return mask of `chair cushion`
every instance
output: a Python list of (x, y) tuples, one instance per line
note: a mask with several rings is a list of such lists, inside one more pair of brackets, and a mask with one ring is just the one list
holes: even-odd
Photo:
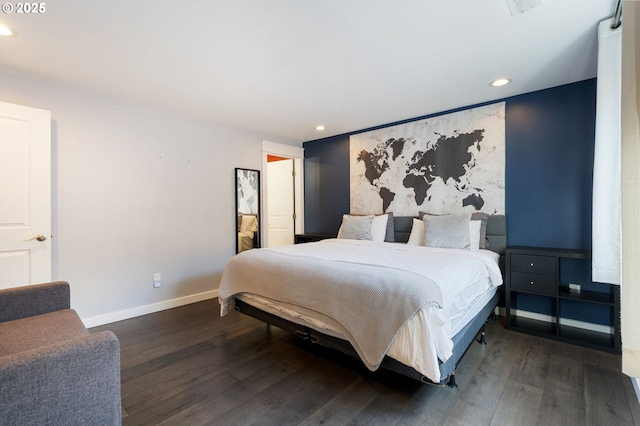
[(0, 323), (0, 357), (41, 347), (58, 342), (90, 335), (75, 311), (71, 309), (66, 309), (39, 315)]

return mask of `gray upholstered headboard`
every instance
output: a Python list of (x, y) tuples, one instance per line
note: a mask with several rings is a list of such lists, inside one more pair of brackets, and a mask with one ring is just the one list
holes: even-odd
[(486, 233), (489, 244), (489, 249), (502, 255), (504, 255), (507, 244), (507, 236), (506, 215), (491, 215), (488, 220)]
[[(488, 220), (486, 233), (489, 244), (489, 249), (503, 255), (506, 247), (506, 217), (503, 215), (491, 215)], [(411, 230), (414, 217), (400, 216), (394, 218), (394, 226), (395, 230), (394, 234), (396, 243), (397, 242), (407, 243)]]
[(414, 217), (408, 216), (394, 216), (394, 232), (395, 242), (405, 243), (408, 241), (412, 227)]

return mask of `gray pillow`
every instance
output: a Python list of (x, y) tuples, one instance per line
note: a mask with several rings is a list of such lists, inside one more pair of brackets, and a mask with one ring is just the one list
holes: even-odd
[[(490, 215), (486, 213), (480, 212), (475, 212), (471, 214), (471, 220), (477, 220), (481, 222), (479, 246), (480, 249), (489, 249), (489, 242), (486, 236), (487, 225), (488, 221)], [(441, 215), (435, 215), (427, 212), (419, 211), (419, 219), (422, 220), (426, 215), (435, 216), (443, 216)]]
[[(395, 228), (394, 223), (393, 212), (389, 212), (385, 213), (382, 213), (388, 215), (385, 237), (384, 241), (387, 242), (395, 242)], [(367, 216), (369, 215), (356, 214), (352, 214), (352, 216)], [(380, 216), (379, 214), (375, 214), (374, 216)]]
[(430, 247), (445, 248), (468, 249), (470, 245), (469, 228), (470, 214), (454, 214), (438, 216), (427, 215), (422, 218), (425, 224), (425, 246)]
[(343, 239), (366, 240), (372, 240), (372, 236), (371, 232), (374, 216), (375, 215), (359, 216), (355, 216), (344, 214), (343, 219), (337, 238)]
[(393, 212), (387, 212), (388, 216), (387, 227), (386, 231), (385, 242), (395, 242), (395, 232), (394, 219)]

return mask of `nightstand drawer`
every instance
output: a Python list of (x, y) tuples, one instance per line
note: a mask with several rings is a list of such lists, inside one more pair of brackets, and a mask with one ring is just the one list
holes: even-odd
[(552, 275), (556, 275), (555, 264), (555, 258), (550, 256), (526, 255), (512, 254), (510, 258), (511, 265), (510, 267), (511, 271), (527, 272), (528, 273)]
[(556, 295), (557, 285), (555, 276), (547, 275), (535, 274), (516, 272), (511, 272), (510, 281), (510, 289), (548, 295)]

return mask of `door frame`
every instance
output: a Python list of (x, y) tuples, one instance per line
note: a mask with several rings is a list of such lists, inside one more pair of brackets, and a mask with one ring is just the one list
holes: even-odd
[[(263, 174), (261, 191), (264, 194), (262, 198), (264, 212), (268, 215), (268, 198), (266, 191), (268, 180), (267, 164), (268, 162), (267, 155), (272, 155), (294, 159), (294, 164), (295, 175), (294, 182), (294, 198), (295, 196), (294, 210), (296, 217), (294, 224), (294, 233), (302, 233), (304, 230), (304, 170), (303, 166), (304, 154), (304, 148), (265, 140), (262, 140), (262, 166)], [(267, 227), (261, 227), (261, 241), (263, 241), (263, 247), (268, 247), (268, 236)]]

